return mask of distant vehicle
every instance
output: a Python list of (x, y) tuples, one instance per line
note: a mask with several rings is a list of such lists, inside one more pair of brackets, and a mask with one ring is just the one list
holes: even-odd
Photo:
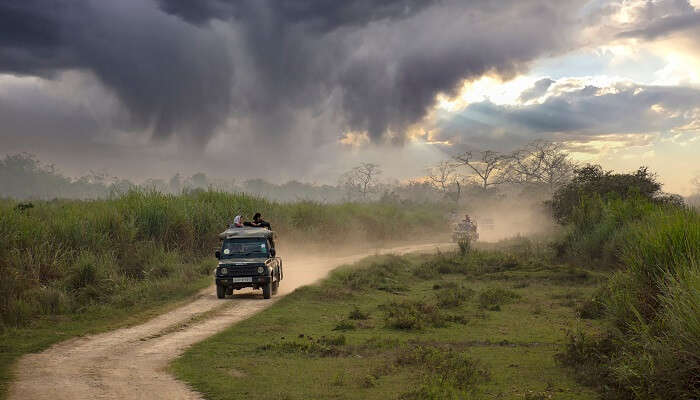
[(246, 227), (248, 228), (231, 228), (218, 235), (222, 243), (221, 250), (217, 250), (215, 254), (219, 261), (215, 274), (217, 297), (221, 299), (239, 289), (250, 287), (256, 289), (262, 289), (264, 298), (268, 299), (278, 291), (279, 283), (283, 278), (282, 259), (276, 256), (276, 251), (274, 245), (274, 232), (264, 228)]
[(479, 237), (477, 230), (477, 225), (473, 222), (467, 216), (465, 219), (454, 225), (453, 230), (452, 238), (453, 242), (458, 243), (466, 243), (468, 244), (477, 241)]

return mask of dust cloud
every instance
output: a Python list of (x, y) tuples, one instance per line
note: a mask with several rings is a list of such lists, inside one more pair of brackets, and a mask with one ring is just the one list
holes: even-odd
[(478, 224), (479, 241), (486, 242), (495, 242), (517, 236), (543, 235), (554, 231), (556, 224), (542, 200), (525, 198), (505, 198), (482, 202), (476, 202), (462, 209), (458, 216), (461, 220), (465, 214), (469, 214)]

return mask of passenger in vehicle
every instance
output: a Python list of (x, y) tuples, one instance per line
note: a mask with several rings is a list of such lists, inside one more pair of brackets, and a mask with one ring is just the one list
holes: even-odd
[(231, 226), (233, 229), (233, 227), (237, 228), (241, 228), (244, 226), (245, 222), (244, 217), (240, 215), (236, 215), (238, 216), (235, 216), (233, 223)]
[(268, 228), (266, 229), (271, 230), (271, 226), (270, 223), (262, 219), (262, 214), (258, 212), (254, 215), (253, 219), (252, 226)]

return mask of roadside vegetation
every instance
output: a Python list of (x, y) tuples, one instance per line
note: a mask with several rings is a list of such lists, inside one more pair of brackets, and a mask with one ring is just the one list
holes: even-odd
[(280, 245), (309, 242), (339, 247), (348, 242), (367, 243), (380, 246), (384, 243), (433, 233), (445, 229), (439, 206), (392, 202), (354, 203), (327, 205), (310, 202), (278, 203), (246, 195), (198, 190), (176, 196), (154, 192), (133, 190), (118, 198), (86, 201), (74, 200), (35, 201), (30, 204), (0, 199), (0, 362), (0, 386), (7, 382), (10, 363), (21, 354), (41, 349), (56, 341), (80, 334), (113, 328), (121, 323), (132, 323), (175, 301), (186, 299), (211, 282), (211, 272), (214, 266), (213, 251), (218, 242), (217, 236), (238, 213), (250, 217), (258, 210), (271, 222), (282, 238)]
[(664, 194), (654, 176), (643, 168), (631, 174), (616, 174), (592, 165), (576, 170), (572, 181), (558, 189), (549, 205), (563, 229), (557, 236), (536, 240), (519, 237), (471, 250), (425, 256), (389, 256), (369, 259), (357, 265), (338, 270), (319, 285), (301, 288), (264, 312), (193, 347), (172, 365), (173, 372), (211, 399), (248, 398), (367, 398), (432, 399), (467, 398), (541, 399), (554, 398), (653, 399), (700, 399), (700, 215), (677, 197)]
[(551, 263), (552, 249), (524, 238), (517, 238), (504, 245), (510, 250), (475, 250), (465, 255), (455, 252), (421, 255), (376, 257), (336, 270), (320, 284), (299, 289), (270, 308), (193, 347), (171, 365), (174, 373), (210, 399), (295, 399), (318, 398), (367, 399), (454, 399), (475, 398), (542, 399), (552, 398), (593, 399), (596, 392), (579, 385), (555, 360), (554, 355), (564, 350), (567, 339), (566, 332), (584, 323), (587, 330), (597, 330), (599, 321), (576, 321), (576, 308), (594, 293), (605, 275), (576, 268), (565, 268)]
[[(319, 243), (337, 252), (347, 242), (381, 244), (430, 237), (446, 230), (449, 211), (492, 207), (495, 217), (502, 193), (515, 193), (519, 202), (540, 203), (544, 187), (552, 200), (526, 220), (530, 226), (547, 209), (560, 226), (556, 234), (534, 239), (521, 237), (435, 255), (373, 258), (337, 271), (320, 284), (299, 289), (266, 311), (194, 347), (172, 366), (174, 372), (211, 398), (313, 398), (335, 396), (342, 398), (509, 398), (700, 399), (700, 215), (679, 197), (663, 193), (654, 175), (644, 168), (632, 173), (614, 173), (595, 166), (568, 166), (560, 180), (541, 182), (543, 160), (560, 151), (543, 145), (528, 152), (503, 158), (492, 152), (466, 153), (460, 160), (478, 174), (484, 163), (495, 162), (497, 175), (484, 177), (482, 188), (466, 188), (451, 164), (431, 172), (432, 183), (413, 183), (380, 196), (376, 166), (370, 164), (372, 180), (361, 167), (344, 177), (361, 202), (326, 204), (313, 202), (279, 203), (253, 196), (198, 189), (186, 190), (179, 195), (126, 188), (122, 195), (99, 200), (59, 200), (23, 202), (0, 199), (0, 396), (5, 389), (12, 361), (24, 353), (37, 351), (66, 338), (132, 324), (182, 303), (210, 283), (216, 236), (235, 215), (261, 212), (282, 238), (279, 245)], [(420, 192), (442, 188), (439, 201), (429, 195), (416, 203), (405, 199)]]
[(700, 214), (694, 209), (684, 206), (678, 198), (661, 194), (659, 183), (644, 169), (628, 175), (607, 173), (591, 167), (555, 195), (553, 207), (568, 224), (568, 232), (558, 249), (563, 257), (594, 266), (599, 270), (611, 270), (610, 280), (583, 305), (583, 316), (604, 319), (606, 330), (595, 336), (581, 329), (572, 334), (566, 351), (559, 356), (560, 361), (573, 369), (580, 380), (597, 388), (606, 399), (700, 399)]

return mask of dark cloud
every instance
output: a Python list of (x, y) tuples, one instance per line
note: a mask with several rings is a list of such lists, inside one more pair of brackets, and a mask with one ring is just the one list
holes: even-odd
[(236, 0), (127, 0), (115, 2), (92, 0), (58, 0), (50, 7), (38, 0), (8, 0), (0, 5), (0, 72), (53, 78), (64, 70), (80, 70), (94, 75), (116, 96), (131, 116), (134, 130), (150, 130), (158, 138), (175, 134), (192, 137), (203, 147), (218, 128), (233, 135), (254, 137), (259, 143), (283, 145), (297, 141), (298, 135), (312, 135), (317, 143), (335, 140), (344, 130), (368, 131), (372, 140), (381, 141), (392, 131), (394, 140), (400, 143), (405, 127), (422, 119), (439, 93), (453, 93), (462, 81), (490, 73), (509, 76), (523, 69), (533, 59), (565, 49), (570, 43), (578, 1), (504, 0), (497, 4), (484, 0), (466, 2), (455, 0), (308, 1)]
[(530, 88), (522, 92), (519, 98), (520, 102), (526, 102), (530, 100), (539, 98), (546, 93), (548, 89), (554, 81), (548, 78), (544, 78), (539, 80)]
[(638, 37), (651, 40), (677, 32), (692, 29), (696, 29), (700, 28), (700, 12), (693, 11), (687, 14), (668, 16), (653, 21), (642, 28), (626, 31), (619, 34), (618, 37)]
[(680, 32), (700, 28), (700, 13), (692, 6), (688, 0), (659, 0), (657, 1), (649, 1), (640, 6), (629, 10), (631, 22), (628, 23), (626, 28), (616, 36), (622, 38), (639, 38), (650, 40)]
[(232, 61), (227, 51), (225, 39), (214, 32), (202, 30), (167, 16), (144, 1), (128, 0), (117, 2), (107, 2), (92, 0), (60, 0), (51, 5), (39, 0), (10, 0), (0, 3), (0, 71), (21, 75), (52, 77), (64, 70), (84, 70), (96, 75), (104, 85), (117, 95), (132, 117), (135, 129), (148, 129), (158, 137), (165, 137), (176, 132), (201, 134), (205, 137), (226, 118), (232, 103), (230, 89), (234, 74)]
[(486, 101), (472, 104), (456, 116), (445, 119), (439, 124), (439, 133), (435, 139), (448, 139), (459, 144), (472, 144), (476, 146), (492, 147), (500, 150), (512, 148), (535, 138), (547, 138), (561, 140), (578, 140), (610, 134), (650, 134), (678, 129), (690, 124), (700, 122), (700, 89), (679, 87), (632, 85), (620, 85), (610, 88), (601, 88), (590, 86), (573, 91), (554, 94), (541, 104), (523, 105), (499, 105)]
[(164, 11), (178, 16), (189, 22), (200, 24), (216, 19), (221, 20), (233, 19), (242, 20), (250, 18), (259, 19), (261, 10), (267, 19), (286, 26), (290, 25), (301, 24), (307, 29), (323, 32), (327, 32), (341, 27), (363, 25), (376, 20), (399, 18), (404, 18), (432, 5), (439, 0), (358, 0), (350, 1), (316, 0), (208, 0), (191, 1), (186, 0), (157, 0)]

